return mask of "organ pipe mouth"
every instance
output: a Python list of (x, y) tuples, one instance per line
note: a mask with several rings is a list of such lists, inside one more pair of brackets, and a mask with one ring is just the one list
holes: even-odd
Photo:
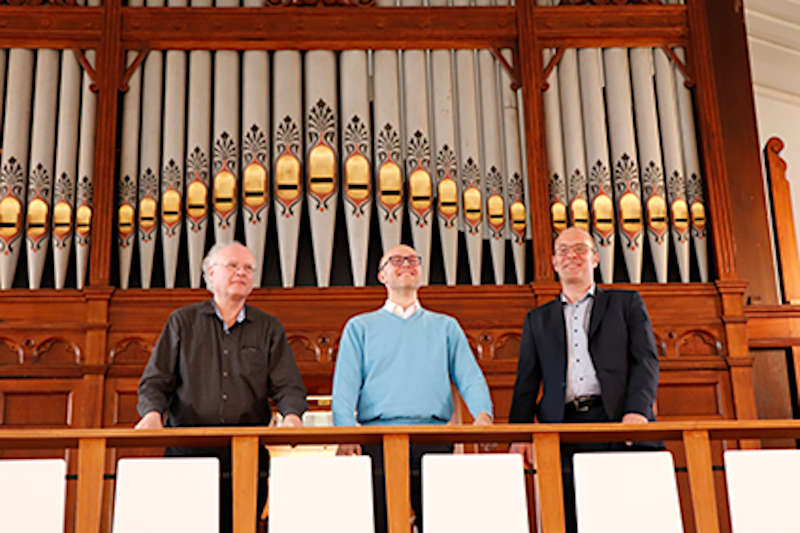
[(352, 200), (356, 202), (360, 202), (365, 200), (369, 197), (370, 189), (370, 176), (369, 163), (366, 157), (359, 153), (349, 156), (345, 163), (345, 188), (347, 196)]
[(256, 162), (252, 162), (244, 169), (243, 184), (243, 200), (246, 205), (252, 208), (257, 208), (265, 204), (267, 200), (267, 173), (265, 168), (260, 164)]
[(671, 207), (673, 224), (680, 232), (685, 232), (689, 226), (689, 211), (687, 203), (684, 199), (678, 199), (673, 202)]
[(613, 231), (614, 227), (614, 209), (613, 202), (607, 194), (598, 194), (595, 198), (592, 203), (594, 218), (594, 225), (596, 230), (600, 233), (606, 235)]
[(190, 183), (187, 190), (187, 212), (189, 216), (195, 219), (198, 219), (205, 216), (207, 212), (207, 197), (208, 187), (201, 181), (197, 180)]
[(455, 181), (450, 178), (446, 178), (439, 181), (438, 188), (439, 210), (445, 216), (450, 217), (456, 214), (458, 210), (458, 187)]
[(139, 208), (139, 226), (144, 229), (147, 230), (151, 229), (156, 223), (156, 203), (154, 199), (148, 196), (140, 201)]
[(27, 235), (35, 239), (42, 236), (47, 232), (49, 207), (42, 199), (37, 197), (28, 204), (27, 217)]
[(504, 225), (505, 219), (504, 215), (505, 213), (504, 199), (499, 195), (495, 193), (490, 196), (487, 200), (487, 209), (489, 224), (496, 228), (500, 228)]
[[(66, 235), (71, 231), (72, 221), (72, 207), (66, 202), (62, 200), (56, 203), (53, 209), (53, 231), (56, 236), (62, 237)], [(130, 227), (127, 232), (128, 234), (133, 228), (133, 207), (129, 204), (124, 204), (119, 208), (120, 216), (122, 220), (122, 211), (124, 207), (131, 213), (127, 216), (127, 222)]]
[(161, 205), (162, 209), (162, 221), (168, 224), (174, 224), (180, 220), (181, 212), (181, 195), (174, 189), (168, 189), (162, 196), (162, 201)]
[(276, 194), (279, 200), (286, 202), (291, 202), (297, 199), (300, 193), (301, 182), (300, 173), (300, 164), (297, 158), (293, 155), (289, 153), (285, 153), (278, 158), (275, 167)]
[(691, 214), (692, 225), (698, 230), (701, 230), (705, 228), (706, 223), (705, 208), (703, 204), (698, 201), (692, 203), (690, 210)]
[(15, 197), (7, 196), (0, 203), (0, 236), (7, 238), (17, 235), (20, 229), (21, 219), (21, 204)]
[(647, 201), (647, 213), (648, 227), (657, 232), (662, 232), (666, 229), (668, 221), (667, 214), (667, 207), (666, 202), (662, 196), (653, 195)]
[(335, 188), (336, 159), (334, 151), (329, 147), (325, 145), (317, 145), (309, 152), (309, 188), (310, 192), (318, 196), (326, 196), (334, 192)]
[(466, 220), (474, 225), (481, 220), (482, 213), (481, 200), (481, 193), (476, 187), (471, 186), (463, 192), (463, 201), (465, 217)]
[[(134, 208), (129, 204), (124, 204), (118, 208), (118, 230), (121, 235), (126, 236), (132, 232), (134, 228)], [(54, 230), (61, 235), (66, 234), (69, 230), (69, 223), (66, 224), (66, 230), (61, 233), (58, 232), (58, 227), (54, 221)], [(56, 209), (58, 209), (57, 205)]]
[(588, 231), (589, 230), (590, 220), (588, 202), (583, 198), (574, 198), (570, 205), (572, 225)]
[(642, 206), (638, 196), (629, 191), (623, 195), (619, 201), (620, 218), (622, 222), (622, 230), (629, 234), (635, 234), (643, 230), (642, 213)]
[[(88, 205), (84, 204), (78, 208), (76, 215), (76, 232), (82, 236), (86, 236), (89, 232), (91, 228), (92, 210)], [(155, 212), (155, 206), (153, 206), (153, 212)]]
[(235, 207), (236, 201), (236, 178), (229, 170), (225, 169), (217, 174), (214, 179), (214, 197), (213, 199), (215, 210), (221, 213), (228, 213)]
[(432, 182), (430, 174), (423, 169), (419, 168), (412, 172), (409, 178), (409, 194), (411, 201), (411, 205), (415, 210), (423, 212), (429, 210), (432, 204)]
[(379, 198), (382, 204), (391, 209), (401, 203), (403, 198), (402, 189), (402, 175), (400, 167), (392, 161), (387, 161), (379, 168), (378, 178)]
[(509, 207), (509, 217), (511, 221), (511, 227), (514, 232), (521, 235), (525, 233), (527, 221), (527, 215), (525, 206), (523, 202), (518, 200), (513, 202)]
[(552, 225), (555, 232), (559, 233), (568, 227), (567, 208), (562, 202), (554, 202), (551, 206), (551, 215)]

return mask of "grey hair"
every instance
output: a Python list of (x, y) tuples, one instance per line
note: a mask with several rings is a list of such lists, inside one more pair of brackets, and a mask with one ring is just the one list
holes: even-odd
[(202, 269), (203, 279), (207, 289), (213, 294), (214, 292), (214, 288), (209, 276), (209, 268), (215, 264), (217, 254), (226, 248), (235, 245), (244, 246), (241, 242), (233, 240), (235, 241), (222, 242), (218, 242), (211, 247), (202, 261)]

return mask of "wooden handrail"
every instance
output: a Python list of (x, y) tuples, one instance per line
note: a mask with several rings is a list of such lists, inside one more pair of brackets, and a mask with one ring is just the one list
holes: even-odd
[(407, 533), (409, 504), (407, 443), (498, 442), (532, 441), (536, 446), (536, 465), (542, 498), (540, 502), (542, 520), (546, 531), (561, 532), (564, 527), (559, 450), (560, 442), (648, 441), (653, 440), (682, 441), (685, 447), (696, 529), (697, 533), (719, 533), (719, 526), (711, 465), (710, 440), (800, 438), (800, 420), (760, 420), (756, 421), (710, 421), (660, 422), (643, 425), (619, 424), (502, 424), (490, 426), (393, 426), (306, 428), (231, 427), (169, 429), (148, 431), (127, 429), (64, 429), (0, 430), (0, 449), (52, 449), (75, 448), (79, 450), (78, 473), (77, 532), (99, 532), (101, 516), (103, 470), (107, 448), (130, 448), (174, 446), (233, 446), (234, 533), (254, 533), (255, 495), (254, 488), (258, 445), (354, 443), (383, 443), (387, 485), (387, 504), (390, 533)]

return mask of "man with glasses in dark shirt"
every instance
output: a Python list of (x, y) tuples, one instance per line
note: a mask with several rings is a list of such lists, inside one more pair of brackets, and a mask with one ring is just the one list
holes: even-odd
[[(165, 427), (268, 425), (272, 415), (267, 399), (272, 398), (283, 417), (283, 426), (296, 427), (302, 425), (300, 417), (307, 408), (305, 388), (282, 326), (276, 318), (245, 303), (253, 288), (254, 257), (242, 243), (215, 244), (203, 261), (203, 272), (206, 285), (213, 295), (211, 300), (180, 308), (171, 314), (154, 348), (140, 381), (138, 411), (142, 417), (136, 429), (158, 429)], [(230, 484), (231, 458), (229, 448), (169, 448), (167, 456), (210, 456), (219, 458), (222, 475), (220, 491), (220, 524), (222, 533), (231, 528), (231, 491)], [(265, 474), (268, 464), (268, 456), (262, 447), (259, 459), (259, 469)], [(266, 496), (265, 477), (259, 477), (259, 502), (262, 506)]]

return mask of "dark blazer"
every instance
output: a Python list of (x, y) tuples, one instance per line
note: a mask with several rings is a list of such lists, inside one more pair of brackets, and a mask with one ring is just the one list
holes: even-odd
[[(655, 420), (652, 408), (656, 395), (659, 369), (655, 342), (651, 323), (644, 303), (638, 292), (623, 290), (605, 290), (597, 288), (591, 313), (588, 337), (590, 353), (600, 384), (604, 406), (610, 421), (620, 421), (624, 413), (633, 412), (643, 414), (650, 420)], [(565, 322), (560, 297), (530, 311), (525, 319), (521, 341), (517, 375), (509, 417), (510, 423), (530, 423), (536, 417), (541, 423), (562, 423), (564, 415), (567, 358)], [(540, 383), (543, 387), (541, 402), (536, 404)]]

